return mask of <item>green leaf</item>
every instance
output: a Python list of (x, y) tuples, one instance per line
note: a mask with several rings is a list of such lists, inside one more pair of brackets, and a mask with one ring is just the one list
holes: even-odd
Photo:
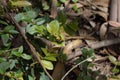
[(53, 70), (53, 64), (49, 61), (45, 60), (41, 60), (42, 63), (45, 68), (49, 70)]
[(8, 61), (4, 58), (0, 57), (0, 63), (3, 62)]
[(43, 58), (43, 59), (51, 61), (57, 61), (56, 57), (52, 56), (46, 56), (44, 57)]
[(39, 26), (36, 26), (35, 28), (35, 32), (40, 34), (41, 35), (45, 35), (46, 33), (46, 27), (43, 25)]
[(8, 25), (8, 23), (2, 20), (0, 20), (0, 24)]
[(44, 72), (42, 72), (40, 77), (39, 80), (50, 80), (48, 76), (46, 76)]
[(30, 23), (26, 28), (26, 32), (27, 32), (32, 35), (36, 33), (36, 32), (35, 28), (39, 26), (35, 25), (34, 25), (31, 27)]
[(10, 63), (10, 70), (14, 68), (16, 63), (18, 63), (18, 61), (16, 60), (11, 60)]
[(30, 60), (32, 57), (31, 56), (26, 54), (22, 54), (21, 56), (23, 59)]
[(16, 2), (11, 1), (12, 5), (13, 6), (22, 7), (31, 6), (32, 4), (30, 2), (26, 1), (14, 1)]
[(34, 78), (32, 76), (28, 75), (28, 80), (34, 80)]
[(12, 50), (11, 53), (13, 55), (18, 56), (16, 57), (21, 57), (22, 53), (18, 52), (19, 51)]
[(4, 74), (9, 67), (10, 67), (10, 63), (8, 62), (4, 62), (0, 63), (0, 74)]
[(66, 22), (67, 17), (64, 11), (60, 11), (58, 14), (58, 18), (59, 22), (60, 22), (64, 25)]
[(2, 33), (1, 38), (3, 42), (3, 45), (7, 47), (8, 45), (9, 47), (10, 43), (8, 43), (9, 38), (9, 34), (3, 34)]
[(78, 0), (72, 0), (72, 2), (76, 3)]
[(18, 50), (19, 53), (23, 53), (23, 46), (20, 46)]
[(67, 1), (65, 0), (60, 0), (60, 2), (65, 3)]
[(113, 70), (112, 68), (112, 72), (116, 74), (120, 72), (120, 70), (118, 68), (114, 68)]
[(111, 56), (108, 57), (111, 62), (116, 65), (117, 65), (116, 61), (117, 63), (117, 59), (113, 56), (109, 55)]
[(36, 24), (39, 25), (43, 25), (41, 24), (45, 23), (45, 18), (39, 18), (35, 20)]
[(53, 21), (48, 24), (47, 25), (47, 30), (50, 34), (55, 36), (59, 34), (59, 22), (56, 20)]
[(25, 19), (25, 15), (22, 13), (18, 13), (20, 14), (15, 15), (15, 17), (14, 17), (17, 22), (19, 22)]
[[(14, 16), (16, 17), (14, 17), (17, 22), (23, 21), (30, 22), (31, 22), (31, 19), (35, 19), (38, 15), (38, 10), (31, 10), (24, 13), (20, 13), (16, 15)], [(31, 15), (32, 15), (32, 16), (31, 17)]]

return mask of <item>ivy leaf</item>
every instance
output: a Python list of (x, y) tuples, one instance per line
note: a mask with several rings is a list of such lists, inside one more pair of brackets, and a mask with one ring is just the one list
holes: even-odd
[(21, 56), (23, 59), (30, 60), (32, 57), (31, 56), (26, 54), (22, 54)]
[(46, 74), (42, 72), (39, 80), (50, 80), (48, 76), (44, 75)]
[(50, 34), (55, 36), (59, 34), (59, 22), (56, 20), (53, 21), (48, 24), (47, 25), (47, 30)]
[(19, 51), (12, 50), (11, 53), (13, 55), (18, 56), (16, 57), (21, 57), (22, 53), (18, 52)]
[(49, 70), (53, 70), (53, 64), (49, 61), (45, 60), (41, 60), (43, 64), (44, 67)]

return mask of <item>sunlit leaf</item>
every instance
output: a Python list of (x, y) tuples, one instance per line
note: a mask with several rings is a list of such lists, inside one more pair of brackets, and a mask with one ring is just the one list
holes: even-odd
[(44, 67), (49, 70), (53, 70), (53, 66), (52, 62), (45, 60), (41, 60)]
[(32, 57), (31, 56), (26, 54), (22, 54), (21, 56), (23, 59), (30, 60)]
[(11, 2), (13, 6), (22, 7), (31, 6), (32, 4), (30, 2), (26, 1), (14, 1), (16, 2), (12, 1)]
[(114, 56), (109, 56), (109, 60), (113, 63), (115, 64), (117, 60)]
[(56, 20), (53, 21), (48, 24), (47, 25), (47, 30), (50, 34), (55, 36), (59, 34), (59, 22)]
[(56, 57), (52, 56), (46, 56), (42, 59), (53, 61), (57, 61)]

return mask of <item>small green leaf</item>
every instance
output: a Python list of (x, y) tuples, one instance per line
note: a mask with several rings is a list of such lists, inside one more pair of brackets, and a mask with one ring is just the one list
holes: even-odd
[(53, 21), (48, 24), (47, 25), (47, 30), (50, 34), (55, 36), (59, 34), (59, 22), (56, 20)]
[(114, 68), (113, 70), (112, 68), (112, 72), (116, 74), (120, 72), (120, 70), (118, 68)]
[(9, 34), (3, 34), (2, 33), (1, 38), (3, 42), (3, 45), (7, 47), (8, 45), (9, 47), (10, 43), (8, 43), (9, 38)]
[(116, 65), (117, 63), (116, 64), (117, 60), (114, 56), (109, 55), (111, 56), (108, 57), (111, 62)]
[(23, 46), (20, 46), (18, 50), (19, 53), (23, 53)]
[(39, 79), (40, 80), (50, 80), (48, 76), (45, 75), (45, 73), (41, 73), (41, 75)]
[(3, 62), (8, 61), (4, 58), (0, 57), (0, 63)]
[(53, 70), (53, 66), (52, 62), (45, 60), (41, 60), (44, 67), (49, 70)]
[(22, 7), (31, 6), (32, 4), (30, 2), (26, 1), (14, 1), (16, 2), (11, 1), (11, 2), (13, 6)]
[(18, 13), (20, 14), (15, 15), (15, 17), (14, 17), (17, 22), (21, 22), (20, 21), (25, 19), (25, 17), (23, 13)]
[(56, 57), (52, 56), (46, 56), (44, 57), (43, 58), (43, 59), (51, 61), (57, 61)]
[(0, 24), (8, 25), (8, 23), (2, 20), (0, 20)]
[(14, 68), (16, 63), (18, 63), (18, 61), (16, 60), (11, 60), (10, 63), (10, 70)]
[(59, 22), (60, 22), (64, 25), (66, 22), (67, 17), (64, 11), (60, 11), (58, 14), (58, 18)]
[(28, 80), (34, 80), (34, 78), (32, 76), (28, 75)]
[(11, 53), (13, 55), (18, 56), (16, 57), (21, 57), (22, 53), (21, 53), (17, 51), (12, 50)]
[(23, 59), (30, 60), (32, 57), (31, 56), (26, 54), (22, 54), (21, 56)]

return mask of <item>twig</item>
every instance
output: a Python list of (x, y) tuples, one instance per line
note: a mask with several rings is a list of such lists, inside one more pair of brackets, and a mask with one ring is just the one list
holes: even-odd
[(120, 38), (115, 38), (117, 39), (104, 40), (103, 41), (94, 43), (90, 45), (89, 46), (94, 49), (98, 49), (99, 48), (108, 46), (120, 43)]
[(67, 75), (74, 69), (81, 64), (87, 61), (89, 60), (87, 59), (90, 59), (94, 57), (95, 56), (92, 56), (80, 62), (73, 67), (63, 76), (61, 80), (64, 80)]
[(22, 32), (21, 26), (17, 23), (12, 15), (8, 13), (8, 9), (7, 9), (6, 5), (3, 5), (5, 10), (6, 11), (11, 22), (13, 22), (15, 26), (18, 30), (28, 45), (31, 51), (31, 53), (33, 56), (41, 65), (46, 74), (48, 75), (51, 80), (53, 80), (53, 79), (49, 73), (48, 73), (46, 69), (43, 65), (43, 63), (42, 63), (40, 58), (37, 53), (37, 52), (34, 47), (29, 41), (27, 37), (23, 31)]

